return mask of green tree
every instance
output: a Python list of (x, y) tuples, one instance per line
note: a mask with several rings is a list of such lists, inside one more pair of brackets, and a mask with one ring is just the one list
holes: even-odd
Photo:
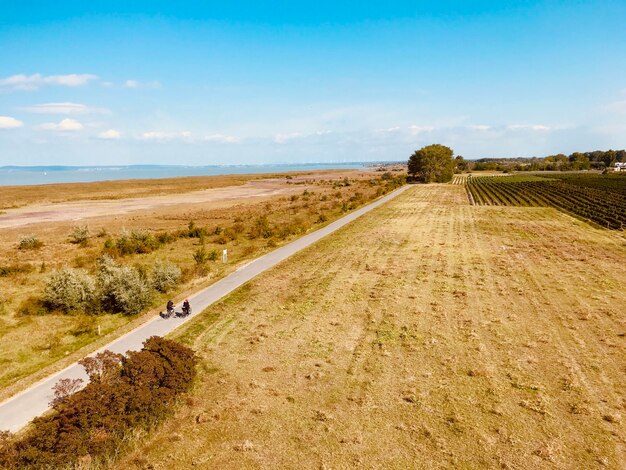
[(467, 161), (463, 158), (465, 157), (459, 155), (455, 157), (454, 161), (455, 167), (455, 172), (461, 172), (469, 170), (469, 166)]
[(571, 165), (571, 169), (576, 170), (588, 170), (590, 167), (590, 162), (588, 158), (583, 153), (579, 152), (575, 152), (569, 156), (569, 160)]
[(413, 176), (426, 183), (435, 182), (447, 182), (451, 180), (453, 176), (455, 165), (453, 158), (453, 151), (448, 147), (438, 144), (433, 144), (416, 151), (410, 157), (408, 163), (408, 173)]

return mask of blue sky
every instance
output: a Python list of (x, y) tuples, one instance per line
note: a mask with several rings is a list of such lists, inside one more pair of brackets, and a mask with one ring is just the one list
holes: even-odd
[(161, 163), (197, 164), (405, 160), (414, 149), (432, 143), (444, 143), (466, 158), (545, 155), (550, 153), (626, 147), (626, 2), (603, 1), (259, 2), (97, 2), (107, 6), (91, 6), (89, 2), (0, 2), (0, 165)]

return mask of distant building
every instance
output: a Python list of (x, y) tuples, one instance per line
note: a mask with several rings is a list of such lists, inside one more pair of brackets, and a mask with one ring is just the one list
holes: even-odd
[(616, 162), (612, 168), (611, 169), (612, 171), (617, 172), (626, 172), (626, 162)]

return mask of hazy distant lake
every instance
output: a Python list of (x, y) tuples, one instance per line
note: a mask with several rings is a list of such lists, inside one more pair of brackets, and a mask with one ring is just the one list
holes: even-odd
[(33, 166), (29, 167), (9, 166), (0, 167), (0, 186), (17, 185), (28, 185), (58, 183), (92, 182), (97, 181), (133, 179), (166, 178), (184, 176), (197, 176), (235, 174), (273, 173), (279, 172), (330, 169), (347, 169), (362, 168), (373, 163), (352, 162), (350, 163), (278, 164), (256, 165), (223, 165), (201, 166), (172, 166), (150, 165), (114, 166), (87, 166), (83, 167), (71, 166)]

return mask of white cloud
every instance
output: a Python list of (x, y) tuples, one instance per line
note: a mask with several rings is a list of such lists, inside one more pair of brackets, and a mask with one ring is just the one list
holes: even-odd
[(334, 133), (333, 131), (327, 130), (320, 130), (314, 132), (304, 133), (300, 132), (284, 133), (279, 133), (274, 136), (273, 142), (279, 144), (284, 144), (290, 141), (297, 139), (312, 139)]
[(408, 128), (411, 133), (411, 134), (415, 135), (421, 133), (427, 132), (431, 132), (436, 129), (432, 126), (424, 126), (412, 125), (408, 127)]
[(0, 129), (13, 129), (18, 128), (23, 126), (23, 122), (16, 119), (12, 117), (6, 116), (0, 116)]
[(146, 82), (142, 82), (135, 80), (129, 79), (122, 85), (126, 88), (141, 88), (156, 89), (161, 88), (161, 86), (160, 82), (156, 81)]
[(537, 125), (523, 124), (515, 124), (507, 126), (508, 131), (509, 130), (516, 131), (521, 130), (544, 131), (546, 131), (550, 130), (550, 127), (544, 125), (540, 125), (536, 124)]
[(197, 142), (231, 143), (236, 143), (240, 142), (240, 138), (233, 136), (219, 133), (200, 135), (202, 136), (196, 135), (189, 131), (175, 132), (153, 131), (147, 131), (149, 132), (144, 132), (137, 138), (146, 141), (157, 141), (166, 142), (170, 141)]
[(22, 111), (40, 114), (83, 114), (98, 113), (102, 114), (111, 112), (107, 109), (103, 108), (93, 108), (82, 104), (67, 102), (62, 102), (58, 103), (46, 103), (20, 108)]
[(78, 74), (56, 75), (44, 76), (38, 73), (30, 75), (19, 74), (0, 79), (0, 87), (6, 87), (15, 90), (30, 91), (39, 89), (40, 87), (48, 85), (53, 86), (59, 86), (76, 87), (85, 85), (90, 81), (99, 78), (95, 75), (89, 74)]
[(394, 127), (377, 129), (376, 132), (385, 133), (395, 133), (401, 131), (401, 127), (397, 126)]
[(83, 129), (84, 126), (79, 122), (73, 119), (66, 118), (58, 123), (45, 123), (40, 126), (40, 128), (45, 130), (60, 131), (75, 131)]
[(486, 131), (491, 129), (491, 126), (487, 125), (468, 125), (467, 128), (473, 130), (482, 131)]
[(284, 134), (280, 133), (276, 134), (274, 138), (274, 142), (279, 144), (283, 144), (290, 140), (292, 140), (303, 136), (303, 134), (299, 132), (294, 132), (292, 133)]
[(202, 140), (210, 142), (227, 143), (236, 143), (240, 141), (237, 137), (216, 133), (217, 134), (212, 134), (204, 136)]
[(109, 130), (102, 132), (98, 134), (98, 138), (105, 140), (117, 140), (121, 138), (121, 133), (118, 131), (114, 129), (109, 129)]
[(178, 132), (170, 132), (152, 131), (141, 133), (141, 139), (151, 141), (161, 141), (184, 140), (189, 141), (192, 137), (192, 133), (188, 131)]

